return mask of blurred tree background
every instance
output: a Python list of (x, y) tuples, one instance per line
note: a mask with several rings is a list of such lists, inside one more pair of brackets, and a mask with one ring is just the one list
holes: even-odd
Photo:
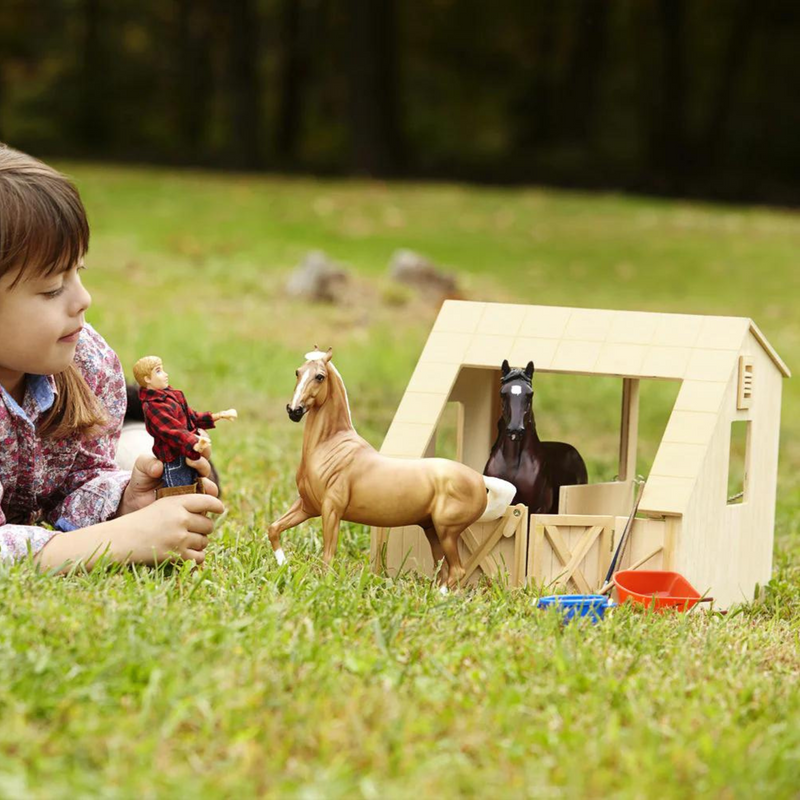
[(252, 170), (539, 183), (791, 203), (800, 198), (800, 1), (775, 0), (389, 0), (5, 0), (0, 7), (0, 140), (39, 155), (154, 162)]

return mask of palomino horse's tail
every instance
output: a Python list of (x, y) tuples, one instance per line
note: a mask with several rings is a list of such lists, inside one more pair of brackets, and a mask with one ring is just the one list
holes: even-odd
[(501, 517), (512, 501), (517, 492), (516, 487), (511, 483), (505, 480), (494, 477), (482, 476), (484, 480), (488, 496), (486, 509), (477, 521), (479, 522), (495, 520)]

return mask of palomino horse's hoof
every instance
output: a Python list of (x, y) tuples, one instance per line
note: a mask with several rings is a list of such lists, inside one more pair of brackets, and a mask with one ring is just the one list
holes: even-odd
[(274, 551), (275, 556), (277, 562), (279, 566), (285, 564), (287, 561), (287, 559), (282, 548), (278, 548), (278, 549)]

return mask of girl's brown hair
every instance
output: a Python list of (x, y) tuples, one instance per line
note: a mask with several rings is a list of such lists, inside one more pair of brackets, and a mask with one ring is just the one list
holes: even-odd
[[(85, 210), (77, 190), (65, 176), (35, 158), (0, 144), (0, 276), (16, 272), (12, 287), (20, 281), (33, 277), (49, 277), (70, 269), (86, 254), (89, 242), (89, 229)], [(87, 436), (95, 434), (108, 423), (107, 415), (74, 362), (66, 370), (55, 375), (57, 394), (52, 408), (39, 423), (38, 434), (59, 440), (77, 432)]]

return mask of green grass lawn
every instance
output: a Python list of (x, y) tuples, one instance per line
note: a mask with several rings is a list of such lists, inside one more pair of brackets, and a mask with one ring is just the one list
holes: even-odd
[[(308, 798), (456, 796), (796, 797), (800, 778), (800, 389), (785, 381), (774, 579), (753, 604), (721, 614), (651, 617), (622, 609), (598, 627), (566, 626), (535, 610), (533, 594), (497, 586), (442, 598), (424, 579), (375, 577), (368, 570), (369, 534), (362, 526), (344, 524), (335, 568), (320, 568), (320, 525), (314, 520), (283, 536), (290, 565), (277, 568), (264, 529), (291, 502), (303, 428), (285, 418), (296, 368), (311, 345), (334, 346), (359, 432), (379, 446), (437, 312), (390, 285), (384, 274), (393, 249), (410, 246), (457, 273), (465, 295), (471, 299), (751, 316), (792, 369), (800, 362), (800, 216), (788, 212), (547, 191), (276, 179), (65, 164), (83, 193), (93, 230), (86, 282), (95, 299), (88, 317), (118, 351), (127, 371), (140, 355), (157, 353), (196, 409), (239, 408), (240, 420), (213, 435), (227, 506), (204, 569), (130, 569), (60, 578), (37, 574), (28, 563), (0, 569), (0, 797), (243, 797), (265, 794)], [(618, 385), (610, 380), (539, 377), (536, 399), (540, 432), (578, 443), (594, 476), (614, 476), (619, 406)], [(308, 249), (321, 249), (351, 268), (359, 285), (348, 307), (306, 306), (283, 297), (285, 276)], [(677, 388), (665, 382), (644, 389), (641, 471), (653, 455)]]

